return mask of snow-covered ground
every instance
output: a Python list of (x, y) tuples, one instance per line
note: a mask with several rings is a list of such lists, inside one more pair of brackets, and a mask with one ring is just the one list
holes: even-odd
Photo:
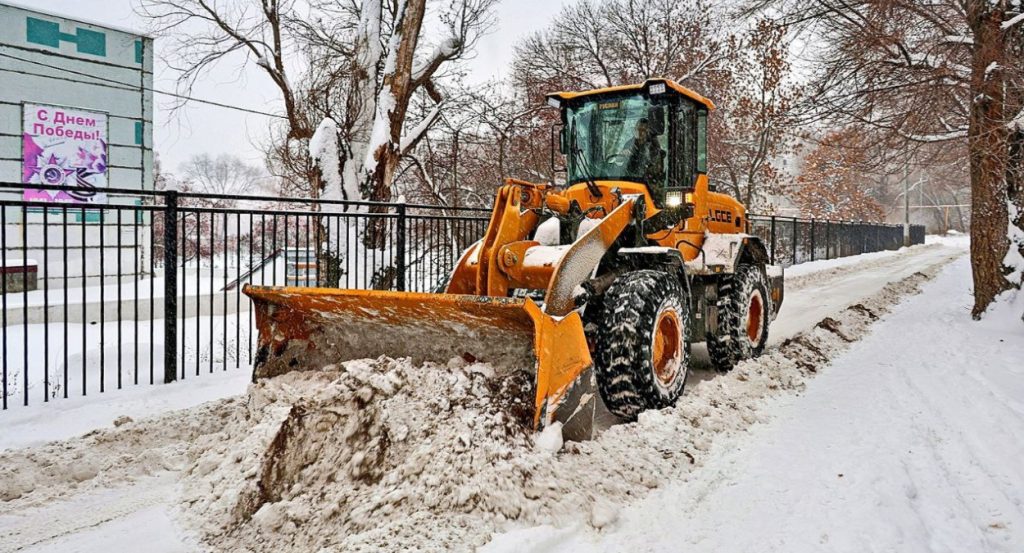
[[(727, 431), (705, 430), (692, 450), (699, 460), (692, 469), (682, 455), (656, 465), (667, 472), (645, 482), (661, 488), (641, 495), (622, 485), (580, 491), (594, 507), (589, 517), (569, 516), (552, 526), (524, 527), (499, 535), (485, 548), (494, 551), (600, 550), (917, 551), (1020, 551), (1024, 529), (1021, 457), (1024, 434), (1024, 367), (1024, 324), (1001, 312), (978, 324), (968, 319), (970, 269), (962, 256), (914, 296), (874, 325), (870, 334), (817, 376), (805, 370), (809, 384), (800, 396), (783, 390), (803, 388), (795, 382), (772, 392), (772, 381), (742, 369), (725, 379), (698, 370), (674, 416), (688, 416), (687, 396), (695, 406), (728, 400), (739, 405), (744, 422)], [(54, 447), (7, 453), (0, 476), (17, 482), (0, 490), (19, 499), (0, 498), (0, 550), (49, 551), (155, 550), (178, 553), (198, 550), (178, 525), (171, 506), (185, 453), (203, 419), (222, 417), (215, 408), (198, 407), (185, 414), (170, 413), (141, 426), (135, 424)], [(772, 329), (775, 344), (795, 335), (789, 351), (800, 346), (803, 334), (855, 304), (869, 314), (888, 296), (886, 285), (935, 268), (964, 253), (965, 242), (957, 241), (817, 264), (814, 270), (788, 271), (786, 305)], [(104, 395), (68, 410), (45, 406), (47, 416), (2, 420), (4, 434), (58, 439), (94, 426), (109, 426), (119, 414), (137, 418), (243, 391), (239, 370), (220, 379)], [(486, 532), (494, 525), (465, 520), (454, 526), (433, 526), (430, 518), (417, 521), (414, 539), (437, 535), (436, 549), (448, 549), (461, 532)], [(595, 450), (627, 454), (635, 444), (614, 440), (646, 429), (643, 422), (595, 442)], [(747, 384), (747, 375), (768, 384), (750, 404), (727, 394)], [(640, 500), (622, 508), (592, 495), (614, 489)], [(70, 476), (36, 464), (50, 462), (57, 452), (76, 468)], [(854, 329), (871, 323), (868, 315), (850, 323)], [(97, 462), (97, 446), (114, 450)], [(9, 440), (8, 448), (36, 442)], [(651, 466), (646, 451), (634, 452)], [(483, 544), (487, 533), (470, 541)]]
[(583, 524), (568, 528), (538, 527), (498, 535), (484, 551), (781, 551), (1019, 552), (1024, 550), (1024, 375), (1024, 294), (1012, 305), (1005, 304), (980, 323), (970, 320), (970, 265), (964, 256), (946, 268), (919, 296), (911, 298), (873, 328), (871, 334), (811, 382), (800, 396), (782, 396), (772, 408), (773, 420), (716, 444), (704, 466), (622, 510), (616, 523), (599, 531)]
[[(34, 430), (28, 434), (18, 431), (18, 421), (33, 419), (53, 421), (53, 431), (41, 432), (42, 440), (71, 437), (87, 429), (81, 421), (106, 417), (105, 405), (117, 406), (136, 397), (151, 398), (139, 404), (141, 409), (149, 402), (171, 408), (183, 408), (197, 403), (187, 400), (194, 383), (188, 382), (163, 386), (164, 356), (163, 319), (156, 319), (152, 324), (149, 320), (113, 322), (85, 325), (56, 323), (48, 328), (40, 324), (8, 326), (6, 335), (7, 410), (0, 412), (0, 423), (13, 430), (0, 434), (0, 449), (16, 444), (41, 443)], [(178, 318), (179, 378), (202, 380), (225, 371), (241, 373), (233, 379), (217, 379), (195, 385), (196, 395), (207, 400), (223, 397), (224, 392), (209, 393), (227, 381), (230, 394), (245, 390), (231, 383), (248, 379), (256, 331), (250, 310), (233, 315)], [(63, 417), (55, 414), (66, 411), (79, 413), (65, 425)], [(167, 403), (160, 399), (164, 396), (177, 399)], [(150, 408), (145, 414), (159, 412)]]
[(168, 385), (147, 383), (85, 396), (75, 395), (46, 404), (40, 402), (25, 408), (14, 408), (0, 417), (0, 450), (22, 448), (75, 437), (97, 429), (112, 428), (119, 417), (137, 419), (171, 411), (189, 408), (207, 402), (244, 393), (251, 379), (251, 370), (231, 368), (224, 372), (219, 366), (214, 372)]

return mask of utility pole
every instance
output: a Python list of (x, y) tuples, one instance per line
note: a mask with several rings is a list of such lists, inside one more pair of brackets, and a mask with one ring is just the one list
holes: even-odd
[(452, 184), (453, 191), (452, 196), (453, 207), (458, 208), (458, 199), (459, 193), (458, 182), (459, 144), (461, 128), (456, 128), (454, 133), (453, 144)]
[(905, 161), (903, 178), (904, 188), (904, 205), (905, 211), (903, 235), (903, 246), (910, 246), (911, 239), (910, 241), (909, 192), (909, 161)]

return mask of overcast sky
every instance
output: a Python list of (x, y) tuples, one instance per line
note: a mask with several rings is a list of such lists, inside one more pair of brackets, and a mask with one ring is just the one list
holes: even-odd
[[(262, 158), (256, 145), (266, 137), (269, 118), (216, 107), (193, 103), (172, 114), (168, 108), (173, 104), (169, 98), (156, 95), (155, 149), (167, 168), (176, 171), (182, 162), (195, 154), (206, 152), (211, 154), (226, 153), (236, 154), (253, 163), (262, 165)], [(502, 0), (496, 11), (497, 23), (493, 32), (481, 40), (474, 57), (467, 62), (473, 80), (480, 81), (505, 75), (512, 58), (512, 47), (515, 42), (532, 32), (544, 27), (568, 0)], [(227, 64), (218, 68), (194, 90), (194, 97), (265, 111), (278, 112), (279, 101), (273, 84), (253, 65), (240, 72), (235, 64)], [(147, 23), (133, 12), (131, 0), (38, 0), (34, 4), (41, 9), (75, 18), (143, 31), (147, 29)], [(173, 75), (157, 58), (156, 62), (155, 89), (173, 90)], [(157, 52), (161, 49), (160, 40), (157, 36)]]

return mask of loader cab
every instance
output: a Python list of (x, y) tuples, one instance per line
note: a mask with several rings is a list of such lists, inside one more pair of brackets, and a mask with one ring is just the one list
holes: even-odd
[(566, 158), (567, 184), (606, 181), (624, 181), (645, 184), (657, 208), (676, 207), (683, 203), (686, 193), (693, 190), (698, 175), (707, 172), (707, 115), (713, 104), (708, 100), (671, 81), (656, 79), (641, 84), (574, 93), (556, 93), (548, 96), (548, 104), (560, 108), (563, 127), (560, 133), (559, 150)]

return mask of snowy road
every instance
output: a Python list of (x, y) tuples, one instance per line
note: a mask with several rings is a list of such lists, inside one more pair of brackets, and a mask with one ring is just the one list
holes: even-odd
[(490, 551), (781, 551), (1019, 552), (1024, 549), (1024, 328), (1019, 319), (1024, 303), (980, 322), (970, 321), (970, 266), (963, 256), (876, 326), (867, 337), (811, 382), (803, 395), (778, 400), (772, 422), (753, 427), (748, 435), (718, 442), (703, 466), (623, 510), (614, 526), (599, 532), (588, 527), (558, 529), (539, 527), (496, 536)]
[(824, 318), (864, 298), (877, 293), (887, 284), (900, 280), (922, 269), (948, 260), (963, 253), (958, 247), (941, 244), (929, 244), (910, 248), (903, 252), (885, 252), (796, 266), (787, 271), (785, 297), (778, 317), (770, 329), (769, 347), (811, 327)]
[(119, 551), (144, 551), (156, 553), (183, 553), (195, 550), (183, 541), (173, 521), (166, 500), (173, 492), (176, 479), (176, 473), (165, 472), (157, 476), (144, 478), (125, 486), (84, 492), (61, 501), (52, 502), (18, 512), (0, 515), (0, 542), (15, 551), (29, 551), (40, 553), (102, 552)]
[[(958, 513), (964, 524), (947, 523), (945, 532), (955, 532), (965, 524), (974, 528), (978, 539), (971, 544), (1008, 544), (1012, 531), (1024, 528), (1020, 512), (1020, 473), (997, 463), (995, 469), (976, 463), (990, 451), (972, 451), (967, 466), (949, 465), (966, 445), (923, 416), (934, 388), (964, 389), (964, 382), (1002, 401), (979, 411), (989, 416), (1022, 416), (1021, 405), (1010, 410), (1006, 398), (1024, 399), (1022, 392), (1008, 387), (1021, 380), (996, 374), (931, 371), (944, 379), (926, 379), (930, 387), (890, 402), (895, 391), (875, 388), (909, 382), (892, 367), (905, 368), (907, 358), (878, 356), (898, 352), (897, 346), (888, 343), (865, 352), (868, 360), (841, 361), (854, 368), (830, 368), (802, 398), (791, 398), (779, 407), (779, 418), (739, 440), (718, 442), (711, 461), (684, 481), (675, 482), (621, 513), (620, 522), (600, 534), (585, 528), (523, 530), (496, 537), (496, 550), (521, 550), (532, 541), (538, 550), (637, 550), (639, 544), (647, 544), (649, 550), (677, 550), (680, 544), (693, 544), (707, 550), (800, 549), (862, 550), (893, 549), (893, 543), (913, 544), (934, 529), (934, 520)], [(0, 504), (0, 550), (81, 552), (160, 548), (169, 553), (192, 551), (194, 547), (181, 540), (164, 499), (173, 496), (174, 474), (165, 472), (99, 492), (76, 493), (11, 513)], [(773, 328), (773, 343), (809, 328), (823, 318), (877, 292), (888, 283), (963, 254), (963, 248), (929, 244), (898, 253), (871, 254), (852, 264), (850, 259), (821, 263), (812, 270), (800, 268), (787, 278), (787, 300)], [(924, 314), (907, 314), (903, 309), (879, 325), (892, 325), (891, 319), (907, 317), (942, 342), (952, 323), (963, 319), (966, 285), (961, 260), (943, 275), (941, 295), (959, 299), (943, 308), (944, 318), (916, 321)], [(949, 474), (983, 484), (981, 496), (962, 495), (961, 511), (946, 503), (915, 511), (907, 504), (931, 504), (939, 480), (950, 484)], [(1022, 432), (1016, 427), (1001, 438), (1019, 449), (1001, 448), (998, 459), (1021, 458)], [(948, 340), (942, 348), (921, 352), (945, 361), (954, 353), (967, 360), (970, 350)], [(988, 501), (994, 481), (1008, 490), (1002, 502)], [(63, 423), (57, 418), (33, 421), (44, 432)], [(941, 304), (930, 290), (910, 303)], [(899, 431), (878, 436), (878, 429), (891, 426), (891, 417), (898, 417)], [(880, 521), (873, 528), (848, 524), (853, 518)], [(981, 435), (961, 421), (959, 430), (981, 442)], [(854, 538), (865, 533), (878, 538), (877, 547)], [(892, 341), (906, 342), (906, 330), (890, 332)], [(946, 473), (936, 470), (933, 459), (947, 459)], [(970, 489), (958, 480), (947, 493)], [(910, 457), (899, 454), (905, 446), (922, 454)], [(720, 533), (723, 520), (740, 530)], [(966, 396), (956, 407), (970, 407), (974, 396)], [(865, 370), (871, 361), (879, 364), (869, 379)], [(881, 475), (866, 470), (877, 465), (887, 467)], [(851, 413), (862, 415), (859, 424), (850, 425)], [(817, 459), (823, 451), (844, 458)], [(941, 532), (928, 538), (943, 545)], [(895, 528), (888, 520), (908, 521)], [(824, 387), (830, 383), (845, 396)], [(848, 358), (865, 349), (858, 345)], [(785, 541), (795, 535), (804, 542)], [(945, 414), (955, 422), (955, 410)], [(1007, 348), (1006, 355), (1023, 355)]]

